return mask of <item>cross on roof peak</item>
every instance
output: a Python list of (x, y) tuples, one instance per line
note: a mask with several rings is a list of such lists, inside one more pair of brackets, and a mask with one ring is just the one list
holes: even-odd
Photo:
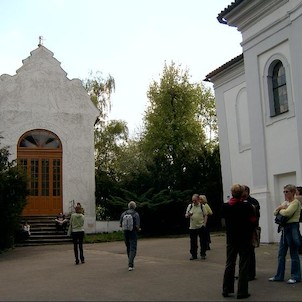
[(39, 42), (38, 47), (43, 46), (43, 42), (44, 40), (43, 36), (39, 36)]

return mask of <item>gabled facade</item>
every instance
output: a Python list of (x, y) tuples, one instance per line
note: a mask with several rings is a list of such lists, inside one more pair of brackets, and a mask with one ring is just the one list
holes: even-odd
[(283, 191), (283, 186), (289, 183), (302, 185), (301, 167), (302, 161), (302, 46), (301, 40), (302, 20), (302, 0), (238, 0), (233, 2), (218, 15), (218, 21), (224, 24), (235, 27), (242, 33), (242, 54), (207, 75), (206, 80), (212, 82), (214, 86), (218, 119), (224, 198), (227, 199), (231, 185), (238, 182), (250, 186), (252, 196), (260, 201), (261, 211), (260, 224), (262, 228), (262, 242), (276, 242), (280, 239), (274, 223), (273, 210), (284, 200)]
[(39, 43), (38, 48), (32, 51), (29, 57), (23, 61), (23, 66), (12, 76), (5, 74), (0, 76), (0, 124), (1, 146), (8, 146), (11, 154), (10, 159), (18, 159), (18, 163), (26, 170), (30, 180), (29, 184), (30, 194), (27, 205), (23, 213), (24, 216), (32, 216), (55, 215), (60, 212), (71, 213), (73, 202), (80, 202), (85, 209), (86, 229), (88, 233), (95, 232), (95, 183), (94, 142), (94, 124), (99, 113), (97, 109), (92, 103), (80, 80), (76, 79), (69, 80), (65, 71), (61, 68), (60, 63), (53, 57), (53, 53)]

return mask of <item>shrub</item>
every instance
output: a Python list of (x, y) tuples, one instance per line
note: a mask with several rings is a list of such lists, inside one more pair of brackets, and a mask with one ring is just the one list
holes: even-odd
[(27, 188), (27, 182), (25, 173), (18, 168), (15, 161), (9, 161), (9, 150), (5, 147), (0, 149), (0, 250), (6, 249), (14, 245), (14, 238), (20, 223), (20, 216), (26, 204)]

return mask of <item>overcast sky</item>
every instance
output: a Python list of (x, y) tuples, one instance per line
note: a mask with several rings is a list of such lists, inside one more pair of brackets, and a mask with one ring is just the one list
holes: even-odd
[(219, 23), (216, 18), (218, 14), (234, 1), (231, 0), (94, 0), (0, 0), (0, 75), (5, 73), (13, 76), (22, 65), (22, 60), (28, 57), (31, 51), (37, 48), (39, 35), (44, 37), (43, 45), (54, 53), (54, 57), (61, 62), (61, 66), (67, 73), (69, 79), (75, 78), (86, 79), (90, 71), (101, 71), (105, 77), (110, 73), (116, 80), (116, 90), (112, 97), (112, 109), (110, 119), (121, 119), (126, 121), (132, 134), (141, 126), (144, 113), (148, 103), (146, 93), (151, 82), (160, 78), (165, 62), (169, 64), (173, 61), (182, 67), (188, 69), (193, 82), (201, 82), (207, 74), (241, 53), (241, 34), (234, 28)]

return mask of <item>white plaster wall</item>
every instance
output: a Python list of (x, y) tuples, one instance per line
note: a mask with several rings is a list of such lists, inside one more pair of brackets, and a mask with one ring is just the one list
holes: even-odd
[(94, 142), (93, 128), (98, 112), (90, 100), (79, 79), (69, 80), (60, 66), (60, 62), (53, 58), (53, 53), (42, 46), (31, 52), (31, 56), (23, 61), (23, 65), (14, 76), (2, 75), (0, 79), (0, 132), (3, 137), (1, 145), (10, 147), (11, 159), (15, 159), (17, 155), (17, 143), (21, 135), (30, 130), (37, 129), (44, 129), (54, 132), (62, 142), (63, 156), (62, 163), (63, 208), (66, 213), (70, 211), (70, 200), (80, 201), (85, 209), (86, 227), (86, 233), (95, 232), (95, 203)]
[[(251, 144), (250, 139), (250, 113), (247, 107), (249, 101), (245, 91), (246, 83), (241, 79), (245, 78), (242, 75), (230, 82), (226, 73), (225, 78), (219, 78), (220, 86), (215, 88), (216, 105), (218, 118), (221, 165), (223, 180), (224, 201), (229, 194), (230, 196), (230, 188), (233, 183), (239, 183), (248, 185), (251, 190), (251, 195), (259, 201), (261, 209), (260, 225), (262, 228), (261, 242), (266, 243), (279, 240), (277, 237), (277, 232), (273, 231), (274, 226), (272, 213), (273, 209), (269, 192), (260, 188), (254, 187), (253, 170), (253, 161), (251, 155), (251, 148), (257, 148), (258, 144)], [(241, 130), (241, 128), (244, 119), (246, 123)], [(242, 106), (238, 105), (238, 101), (242, 102)], [(260, 163), (263, 165), (266, 163)]]
[[(278, 22), (284, 20), (282, 19), (290, 17), (292, 19), (296, 18), (297, 16), (301, 14), (301, 0), (291, 0), (286, 2), (281, 6), (276, 9), (273, 14), (270, 14), (266, 16), (262, 19), (257, 22), (252, 26), (242, 32), (243, 41), (246, 41), (252, 38), (254, 38), (265, 30), (266, 31), (270, 30), (270, 29), (273, 23), (274, 27)], [(289, 14), (289, 12), (293, 12), (294, 11), (296, 12), (293, 14)], [(260, 5), (258, 6), (260, 6), (264, 3), (260, 3)]]
[[(231, 178), (233, 183), (238, 183), (250, 185), (251, 183), (251, 165), (250, 150), (246, 149), (242, 152), (240, 147), (243, 142), (244, 146), (249, 145), (249, 135), (246, 135), (244, 141), (240, 144), (240, 138), (249, 131), (249, 126), (247, 112), (244, 108), (238, 105), (238, 97), (243, 96), (242, 92), (245, 88), (245, 82), (233, 88), (228, 90), (224, 94), (224, 98), (226, 117), (228, 121), (227, 127), (231, 166), (232, 168), (232, 174)], [(242, 129), (239, 122), (241, 119), (241, 124), (243, 117), (247, 122)], [(219, 129), (221, 135), (223, 135), (224, 129)], [(230, 186), (228, 189), (228, 194), (229, 192)]]
[[(261, 211), (260, 224), (262, 228), (262, 242), (279, 241), (279, 235), (276, 231), (276, 227), (274, 223), (273, 210), (284, 198), (282, 191), (285, 184), (291, 183), (301, 185), (302, 180), (301, 171), (302, 132), (298, 130), (301, 123), (302, 101), (301, 102), (302, 88), (301, 81), (302, 57), (301, 30), (302, 26), (302, 0), (284, 1), (282, 6), (250, 27), (244, 29), (242, 43), (244, 54), (244, 81), (239, 83), (240, 75), (235, 79), (233, 69), (225, 70), (213, 79), (215, 91), (219, 130), (219, 139), (224, 143), (220, 146), (224, 192), (228, 189), (230, 184), (235, 182), (251, 184), (251, 194), (260, 201)], [(274, 119), (269, 118), (266, 64), (274, 57), (282, 56), (286, 61), (289, 104), (289, 112)], [(243, 119), (236, 120), (236, 98), (245, 85), (247, 89), (247, 97), (250, 133), (250, 148), (240, 148), (241, 133), (236, 134)], [(266, 4), (258, 0), (256, 10)], [(250, 175), (241, 177), (242, 171)], [(242, 19), (238, 23), (243, 24), (247, 20)]]
[(119, 221), (96, 221), (96, 233), (110, 233), (114, 232), (121, 231), (120, 225)]

